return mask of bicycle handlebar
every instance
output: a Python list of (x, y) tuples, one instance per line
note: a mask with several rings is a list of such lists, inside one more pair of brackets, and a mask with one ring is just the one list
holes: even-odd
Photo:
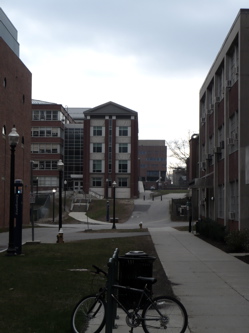
[(97, 271), (91, 272), (95, 274), (101, 274), (99, 273), (105, 274), (103, 275), (107, 277), (107, 273), (100, 268), (95, 265), (92, 265), (92, 267)]

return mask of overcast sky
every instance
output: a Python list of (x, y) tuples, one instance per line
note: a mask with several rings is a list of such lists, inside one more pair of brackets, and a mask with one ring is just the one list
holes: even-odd
[(71, 107), (94, 107), (107, 102), (112, 101), (138, 112), (139, 118), (139, 139), (159, 139), (163, 140), (186, 139), (189, 133), (198, 133), (198, 104), (199, 90), (222, 44), (240, 9), (249, 7), (248, 0), (120, 0), (0, 0), (0, 6), (18, 31), (18, 40), (20, 44), (20, 58), (32, 73), (32, 98), (56, 103)]

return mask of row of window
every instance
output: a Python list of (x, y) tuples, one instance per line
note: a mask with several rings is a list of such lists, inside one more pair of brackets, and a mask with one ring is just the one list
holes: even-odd
[[(118, 146), (118, 152), (121, 153), (128, 153), (129, 151), (129, 147), (128, 143), (119, 143)], [(105, 144), (99, 143), (93, 143), (93, 148), (92, 148), (94, 153), (102, 153), (103, 151), (103, 145)], [(111, 147), (108, 148), (111, 149)]]
[(32, 120), (37, 121), (45, 120), (48, 121), (55, 121), (59, 120), (59, 116), (58, 115), (59, 111), (43, 110), (33, 110), (32, 113)]
[(60, 136), (60, 128), (56, 127), (32, 127), (31, 132), (31, 136), (34, 137), (56, 137)]
[(60, 153), (60, 145), (58, 144), (53, 144), (47, 143), (45, 144), (31, 144), (31, 153), (38, 154), (53, 154)]
[[(128, 136), (129, 134), (129, 127), (127, 126), (122, 126), (118, 127), (118, 135), (121, 136)], [(93, 126), (93, 136), (103, 136), (104, 132), (103, 134), (103, 127), (101, 126)]]
[[(92, 172), (95, 173), (99, 173), (103, 172), (103, 169), (102, 164), (103, 160), (93, 160), (92, 163)], [(128, 161), (126, 160), (119, 160), (118, 163), (118, 172), (121, 173), (128, 173)]]
[[(103, 179), (100, 177), (93, 177), (92, 180), (92, 187), (102, 187), (103, 185)], [(120, 187), (128, 187), (128, 178), (118, 178), (117, 182), (117, 186)]]

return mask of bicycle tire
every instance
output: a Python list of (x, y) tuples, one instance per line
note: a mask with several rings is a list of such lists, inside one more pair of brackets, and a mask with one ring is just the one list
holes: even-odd
[(74, 333), (100, 333), (105, 324), (106, 318), (106, 302), (101, 298), (94, 295), (89, 295), (80, 300), (73, 311), (72, 315), (71, 324)]
[(188, 322), (188, 316), (185, 308), (180, 301), (172, 297), (164, 296), (159, 296), (154, 298), (152, 303), (146, 304), (142, 313), (142, 326), (145, 333), (153, 333), (164, 330), (168, 333), (182, 333), (186, 330)]

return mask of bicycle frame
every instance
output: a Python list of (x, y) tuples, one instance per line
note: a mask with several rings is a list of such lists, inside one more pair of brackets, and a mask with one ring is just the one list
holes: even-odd
[[(114, 284), (112, 287), (116, 289), (121, 289), (129, 291), (136, 292), (141, 294), (140, 298), (133, 312), (131, 314), (129, 311), (118, 299), (114, 294), (113, 292), (111, 295), (112, 297), (115, 301), (122, 309), (126, 314), (128, 317), (135, 314), (136, 316), (138, 313), (140, 309), (141, 311), (141, 309), (140, 305), (143, 298), (145, 297), (147, 302), (148, 300), (152, 305), (153, 303), (153, 301), (151, 295), (150, 297), (150, 292), (147, 288), (147, 285), (145, 285), (144, 289), (141, 289), (119, 285)], [(154, 309), (159, 313), (157, 314), (162, 315), (157, 307)], [(144, 320), (145, 319), (140, 316), (139, 317), (140, 320)]]

